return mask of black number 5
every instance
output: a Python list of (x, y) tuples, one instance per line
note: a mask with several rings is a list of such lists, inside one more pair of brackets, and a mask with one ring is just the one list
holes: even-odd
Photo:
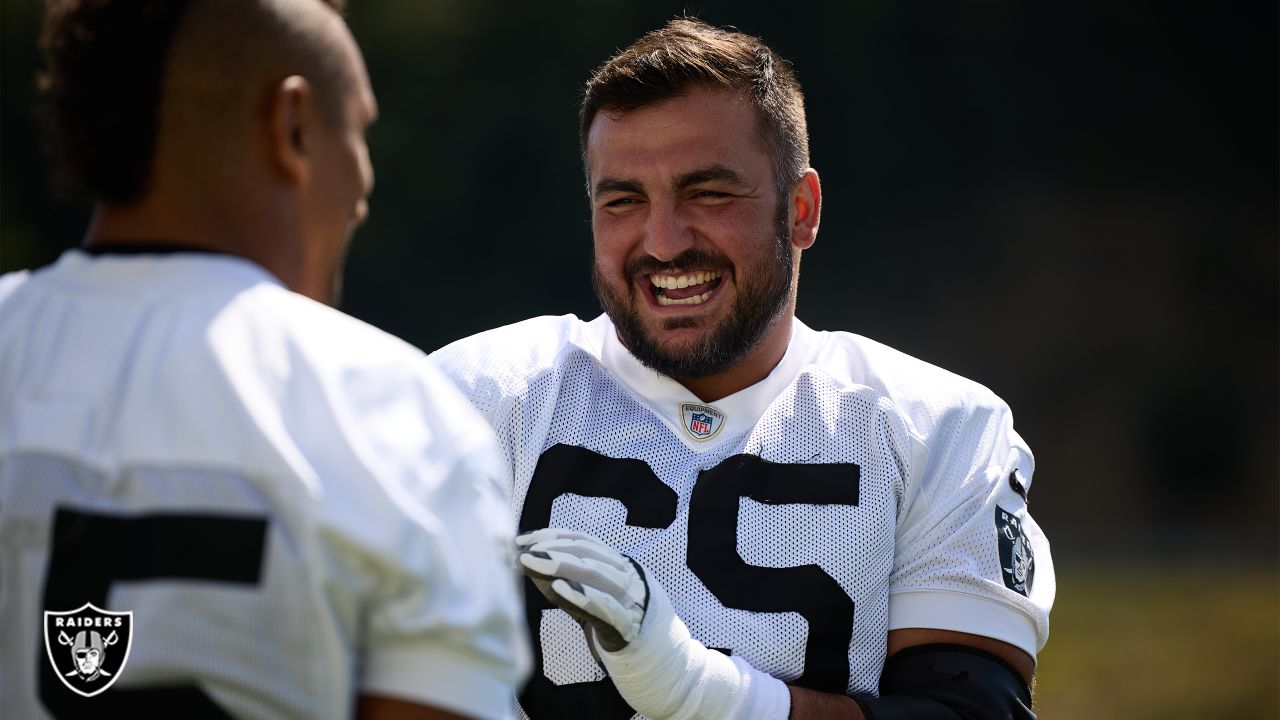
[(687, 564), (725, 607), (761, 612), (798, 612), (809, 624), (803, 674), (793, 684), (832, 693), (846, 693), (849, 676), (848, 651), (853, 632), (854, 603), (839, 584), (816, 564), (776, 569), (745, 564), (737, 550), (739, 500), (745, 497), (767, 504), (858, 504), (859, 467), (851, 464), (778, 464), (750, 455), (736, 455), (701, 474), (691, 496)]
[[(249, 585), (259, 584), (264, 556), (267, 523), (266, 519), (192, 514), (107, 515), (60, 508), (55, 512), (52, 545), (43, 597), (43, 609), (55, 611), (72, 610), (88, 602), (104, 608), (111, 584), (116, 581), (160, 579), (200, 580)], [(38, 689), (42, 703), (54, 717), (144, 717), (167, 713), (185, 718), (230, 718), (198, 686), (176, 685), (157, 688), (113, 688), (91, 699), (67, 691), (54, 673), (41, 644), (36, 661), (39, 668)], [(135, 637), (134, 642), (146, 642), (145, 637)]]

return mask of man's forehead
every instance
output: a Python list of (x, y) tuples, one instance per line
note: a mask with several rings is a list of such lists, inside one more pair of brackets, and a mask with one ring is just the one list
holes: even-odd
[(614, 174), (646, 168), (661, 168), (673, 174), (678, 174), (702, 167), (721, 166), (748, 172), (749, 166), (768, 161), (756, 109), (743, 94), (725, 90), (699, 90), (628, 111), (602, 110), (593, 118), (587, 141), (587, 165), (593, 179), (600, 174)]

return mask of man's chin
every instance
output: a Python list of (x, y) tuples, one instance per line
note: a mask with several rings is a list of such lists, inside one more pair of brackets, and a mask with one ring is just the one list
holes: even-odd
[(687, 379), (703, 377), (719, 370), (707, 365), (709, 331), (697, 331), (687, 328), (672, 330), (646, 330), (641, 337), (623, 340), (633, 355), (649, 368), (675, 379)]
[(644, 342), (659, 353), (673, 357), (685, 356), (703, 346), (709, 337), (715, 334), (718, 324), (709, 318), (691, 314), (683, 314), (664, 317), (650, 317), (640, 324)]
[(696, 329), (704, 326), (704, 321), (700, 318), (686, 315), (673, 317), (663, 318), (658, 321), (661, 328), (658, 332), (667, 331), (674, 331), (690, 329)]

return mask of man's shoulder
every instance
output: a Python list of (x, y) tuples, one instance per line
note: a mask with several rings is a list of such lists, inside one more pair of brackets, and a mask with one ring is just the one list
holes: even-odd
[(827, 340), (813, 362), (838, 382), (853, 386), (869, 388), (908, 417), (918, 430), (934, 425), (947, 415), (1005, 409), (1004, 401), (983, 384), (875, 340), (849, 332), (829, 332)]
[[(74, 256), (63, 268), (35, 274), (8, 298), (0, 315), (0, 395), (25, 396), (32, 387), (54, 386), (80, 405), (113, 408), (111, 454), (121, 462), (205, 464), (218, 467), (254, 463), (276, 466), (278, 458), (310, 453), (313, 458), (342, 456), (336, 446), (390, 442), (372, 436), (370, 429), (395, 427), (394, 440), (443, 446), (471, 436), (482, 438), (483, 425), (451, 383), (430, 367), (422, 351), (351, 316), (292, 292), (255, 267), (231, 258), (190, 257), (93, 260)], [(61, 346), (76, 348), (80, 355), (55, 351)], [(421, 454), (417, 445), (403, 454)]]
[(566, 344), (582, 338), (595, 323), (584, 321), (572, 314), (555, 316), (548, 315), (535, 317), (480, 332), (453, 342), (432, 353), (433, 357), (473, 354), (516, 344), (522, 353), (554, 352)]
[(3, 303), (5, 299), (21, 286), (29, 278), (29, 271), (23, 270), (0, 274), (0, 303)]
[(376, 408), (391, 404), (417, 403), (433, 417), (443, 412), (448, 416), (466, 415), (470, 412), (457, 390), (428, 360), (424, 351), (403, 340), (341, 311), (279, 287), (260, 287), (244, 296), (242, 306), (228, 310), (234, 317), (235, 334), (263, 335), (267, 346), (259, 357), (286, 356), (294, 374), (301, 369), (316, 379), (321, 387), (334, 393), (333, 399)]
[(460, 460), (493, 440), (486, 426), (456, 387), (427, 361), (425, 353), (407, 342), (343, 312), (273, 284), (263, 284), (242, 291), (218, 313), (206, 329), (205, 358), (196, 358), (193, 366), (205, 361), (217, 380), (231, 390), (229, 413), (247, 414), (273, 446), (297, 448), (313, 465), (345, 469), (327, 475), (345, 474), (352, 477), (339, 483), (348, 484), (363, 472), (410, 477), (422, 470), (415, 464), (428, 457), (441, 468)]
[(599, 359), (604, 333), (612, 330), (603, 316), (587, 323), (572, 315), (537, 317), (482, 332), (454, 342), (432, 353), (427, 360), (451, 381), (483, 415), (490, 417), (506, 398), (522, 396), (538, 378), (555, 374), (567, 357), (587, 355)]
[(252, 268), (243, 273), (230, 266), (220, 275), (214, 266), (185, 292), (176, 292), (165, 299), (165, 309), (146, 325), (145, 353), (161, 371), (148, 395), (163, 387), (173, 395), (194, 377), (201, 377), (209, 387), (231, 390), (227, 402), (257, 416), (280, 416), (289, 427), (309, 428), (295, 419), (326, 412), (364, 422), (381, 413), (393, 413), (412, 404), (422, 416), (464, 417), (469, 411), (454, 387), (427, 363), (425, 353), (405, 341), (341, 311), (290, 290)]
[(405, 341), (348, 314), (281, 287), (264, 285), (244, 294), (236, 304), (228, 307), (230, 319), (275, 335), (282, 342), (299, 347), (307, 360), (318, 363), (357, 366), (365, 364), (383, 365), (392, 361), (420, 362), (426, 356), (422, 351)]
[(576, 347), (598, 355), (600, 341), (599, 322), (584, 322), (573, 314), (558, 316), (541, 316), (481, 332), (449, 344), (430, 354), (430, 361), (451, 377), (496, 376), (517, 376), (540, 372), (553, 365), (566, 349)]

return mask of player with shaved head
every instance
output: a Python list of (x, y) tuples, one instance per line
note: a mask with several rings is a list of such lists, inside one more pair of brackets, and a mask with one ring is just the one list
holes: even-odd
[(1032, 718), (1030, 685), (1036, 654), (1045, 643), (1055, 584), (1047, 540), (1026, 509), (1034, 460), (1003, 401), (979, 385), (857, 335), (813, 330), (795, 317), (801, 256), (814, 251), (824, 199), (818, 173), (811, 167), (803, 97), (792, 67), (758, 38), (682, 17), (627, 46), (593, 73), (584, 90), (579, 126), (594, 240), (593, 283), (605, 314), (588, 322), (569, 316), (536, 318), (458, 341), (431, 356), (493, 424), (514, 475), (521, 567), (534, 583), (526, 589), (526, 620), (535, 642), (535, 672), (520, 701), (523, 717), (712, 720), (957, 720), (961, 718)]
[[(129, 28), (106, 24), (121, 12), (110, 5), (53, 3), (46, 38), (51, 66), (44, 79), (55, 133), (54, 146), (86, 190), (100, 199), (85, 241), (90, 248), (103, 241), (127, 237), (131, 242), (172, 241), (179, 225), (184, 245), (228, 252), (255, 261), (295, 291), (332, 305), (349, 234), (364, 219), (374, 178), (363, 136), (378, 113), (361, 54), (339, 14), (318, 0), (191, 2), (145, 3), (144, 21), (157, 34), (171, 26), (172, 42), (162, 47), (157, 39), (128, 36)], [(107, 62), (93, 54), (141, 55), (148, 51), (151, 57), (131, 59), (139, 67), (119, 68), (126, 60)], [(72, 30), (88, 35), (87, 44), (71, 44)]]
[[(506, 560), (513, 532), (493, 433), (418, 350), (333, 309), (350, 234), (367, 216), (373, 173), (363, 135), (378, 111), (360, 51), (337, 7), (319, 0), (52, 0), (41, 39), (48, 65), (41, 79), (52, 141), (66, 176), (96, 202), (83, 245), (38, 272), (0, 277), (0, 615), (0, 697), (12, 717), (501, 718), (509, 716), (528, 662), (515, 578)], [(73, 684), (57, 632), (40, 631), (42, 616), (73, 617), (87, 608), (133, 619), (113, 634), (113, 651), (95, 650), (94, 683)]]

